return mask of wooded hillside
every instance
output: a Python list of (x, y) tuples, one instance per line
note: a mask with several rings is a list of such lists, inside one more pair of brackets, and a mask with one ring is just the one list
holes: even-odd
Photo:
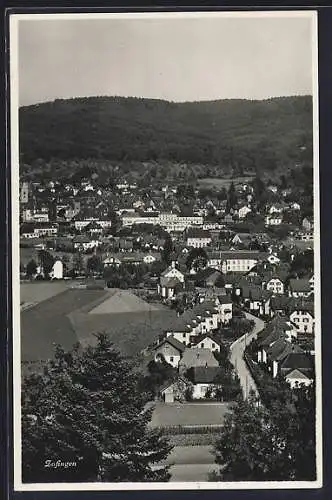
[(219, 165), (223, 171), (290, 169), (298, 163), (309, 165), (312, 161), (312, 99), (309, 95), (297, 97), (277, 98), (261, 101), (237, 100), (225, 100), (204, 102), (174, 103), (160, 100), (108, 97), (79, 98), (45, 103), (20, 108), (20, 143), (21, 163), (32, 165), (39, 159), (47, 161), (54, 159), (64, 160), (85, 159), (120, 161), (164, 161)]

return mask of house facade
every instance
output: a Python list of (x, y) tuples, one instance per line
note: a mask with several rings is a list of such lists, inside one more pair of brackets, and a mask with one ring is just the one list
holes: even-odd
[(293, 310), (290, 315), (290, 319), (295, 326), (299, 333), (308, 334), (314, 334), (314, 327), (315, 323), (313, 309), (309, 310), (305, 308), (301, 308), (300, 306)]
[(156, 362), (164, 360), (169, 364), (175, 368), (178, 368), (179, 363), (181, 358), (181, 356), (185, 349), (185, 346), (180, 342), (178, 342), (174, 337), (170, 337), (163, 340), (160, 344), (155, 347), (154, 352), (154, 358)]
[(276, 277), (272, 278), (266, 283), (266, 290), (268, 290), (274, 293), (275, 294), (279, 294), (283, 295), (284, 293), (284, 284), (281, 280), (280, 278)]

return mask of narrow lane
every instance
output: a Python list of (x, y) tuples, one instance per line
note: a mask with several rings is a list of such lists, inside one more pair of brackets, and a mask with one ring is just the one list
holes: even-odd
[(251, 333), (242, 336), (233, 343), (230, 348), (230, 359), (239, 377), (244, 399), (247, 399), (252, 391), (256, 394), (259, 394), (254, 380), (243, 357), (246, 346), (254, 339), (256, 339), (259, 332), (264, 329), (265, 325), (264, 321), (256, 317), (249, 313), (246, 313), (246, 318), (255, 322), (255, 325)]

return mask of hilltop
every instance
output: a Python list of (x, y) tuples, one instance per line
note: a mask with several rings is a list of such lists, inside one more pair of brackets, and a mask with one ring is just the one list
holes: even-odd
[(298, 164), (311, 164), (312, 146), (312, 98), (308, 96), (272, 98), (261, 101), (239, 100), (224, 100), (200, 102), (176, 103), (160, 100), (134, 98), (96, 97), (68, 99), (21, 107), (19, 111), (21, 164), (32, 167), (39, 162), (85, 160), (90, 159), (102, 162), (165, 162), (211, 165), (225, 172), (240, 172), (244, 170), (272, 171), (276, 169), (283, 171), (294, 168)]

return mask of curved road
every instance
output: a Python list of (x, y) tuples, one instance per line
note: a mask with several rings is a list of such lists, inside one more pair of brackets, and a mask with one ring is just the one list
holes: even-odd
[(249, 313), (246, 313), (246, 318), (255, 322), (255, 325), (251, 333), (246, 334), (235, 341), (230, 347), (231, 354), (230, 355), (230, 360), (235, 368), (240, 380), (241, 385), (244, 399), (247, 399), (252, 390), (256, 394), (258, 394), (257, 388), (245, 361), (243, 357), (245, 348), (253, 339), (257, 338), (257, 334), (264, 329), (265, 325), (264, 321), (256, 317)]

